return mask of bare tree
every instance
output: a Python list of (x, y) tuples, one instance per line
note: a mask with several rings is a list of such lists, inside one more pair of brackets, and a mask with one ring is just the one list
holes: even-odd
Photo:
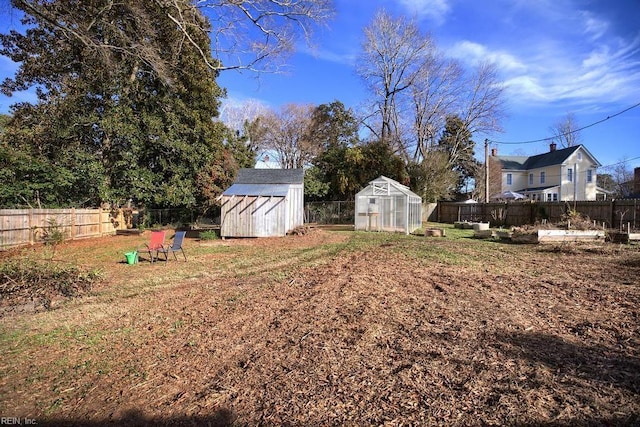
[(613, 197), (628, 197), (633, 193), (634, 173), (633, 169), (629, 166), (626, 158), (624, 158), (617, 163), (604, 169), (602, 174), (598, 174), (598, 178), (600, 181), (600, 175), (609, 175), (611, 182), (611, 188), (609, 188), (613, 193)]
[(277, 112), (271, 111), (259, 120), (263, 129), (259, 143), (261, 148), (274, 153), (281, 167), (285, 169), (301, 168), (309, 164), (321, 148), (307, 137), (312, 121), (315, 105), (286, 104)]
[[(374, 96), (375, 111), (376, 119), (368, 122), (367, 126), (377, 138), (388, 143), (397, 152), (406, 153), (406, 148), (402, 141), (401, 110), (403, 93), (411, 88), (419, 74), (421, 68), (427, 61), (433, 47), (432, 39), (422, 34), (414, 22), (401, 18), (395, 19), (384, 10), (375, 15), (373, 22), (365, 29), (365, 37), (356, 72), (364, 80)], [(372, 127), (372, 123), (377, 123), (377, 128)]]
[(499, 78), (497, 67), (494, 63), (486, 62), (482, 62), (477, 68), (463, 84), (465, 88), (462, 94), (460, 116), (467, 130), (473, 134), (482, 133), (488, 134), (502, 131), (501, 122), (505, 115), (504, 105), (504, 86)]
[[(434, 146), (437, 138), (444, 129), (447, 117), (456, 116), (462, 120), (461, 131), (474, 133), (488, 133), (500, 130), (500, 121), (504, 115), (504, 88), (498, 78), (495, 64), (483, 63), (474, 71), (466, 74), (458, 62), (446, 59), (445, 55), (438, 51), (430, 36), (421, 32), (414, 22), (400, 18), (395, 19), (383, 11), (377, 14), (372, 22), (365, 30), (365, 38), (356, 71), (362, 77), (374, 97), (370, 115), (364, 119), (366, 127), (379, 139), (386, 142), (407, 161), (420, 162)], [(456, 145), (452, 145), (451, 163), (455, 163)], [(461, 133), (460, 144), (465, 144)]]
[(581, 136), (579, 130), (579, 125), (573, 113), (569, 111), (565, 116), (552, 125), (549, 129), (553, 134), (554, 139), (561, 147), (565, 148), (581, 144)]
[[(193, 45), (199, 52), (203, 60), (211, 70), (218, 71), (233, 69), (243, 69), (257, 71), (273, 71), (278, 69), (278, 61), (284, 55), (293, 51), (296, 41), (301, 37), (310, 42), (314, 26), (326, 23), (334, 14), (333, 0), (147, 0), (163, 10), (183, 35), (183, 43)], [(147, 63), (161, 76), (165, 76), (164, 69), (170, 65), (162, 54), (161, 47), (144, 44), (142, 33), (140, 39), (114, 45), (107, 39), (96, 39), (91, 29), (79, 24), (83, 20), (73, 19), (74, 13), (78, 16), (95, 16), (98, 23), (100, 15), (113, 8), (127, 7), (139, 13), (133, 15), (137, 24), (144, 28), (145, 19), (144, 10), (137, 1), (117, 2), (110, 0), (99, 2), (78, 2), (68, 3), (39, 0), (12, 0), (13, 5), (63, 31), (69, 39), (75, 39), (89, 49), (103, 51), (107, 56), (116, 51)], [(201, 48), (198, 39), (204, 36), (212, 39), (212, 57)], [(115, 24), (113, 30), (117, 32)]]
[[(272, 66), (278, 67), (277, 61), (283, 55), (293, 51), (297, 40), (302, 37), (307, 43), (311, 43), (314, 26), (326, 23), (334, 14), (333, 0), (195, 0), (195, 5), (205, 11), (213, 24), (212, 39), (214, 56), (223, 62), (218, 65), (212, 64), (216, 70), (239, 69), (263, 70)], [(155, 0), (159, 1), (176, 1), (174, 0)]]
[(435, 145), (436, 137), (444, 127), (447, 116), (453, 114), (459, 101), (461, 90), (460, 79), (463, 74), (463, 70), (458, 62), (445, 59), (435, 51), (421, 69), (411, 91), (413, 108), (413, 130), (415, 139), (414, 162), (425, 158), (427, 154)]
[(250, 99), (239, 103), (223, 102), (220, 108), (220, 120), (230, 129), (237, 132), (242, 132), (245, 130), (246, 124), (254, 121), (259, 117), (265, 115), (269, 110), (264, 104), (257, 100), (253, 99)]

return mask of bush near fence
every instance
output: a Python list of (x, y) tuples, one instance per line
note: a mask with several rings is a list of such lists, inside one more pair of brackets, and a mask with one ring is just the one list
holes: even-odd
[(626, 228), (628, 223), (634, 230), (640, 228), (640, 199), (620, 199), (622, 200), (602, 201), (552, 202), (519, 202), (483, 203), (470, 204), (451, 202), (439, 202), (437, 210), (437, 222), (452, 223), (457, 221), (488, 222), (495, 226), (519, 226), (544, 222), (556, 223), (561, 221), (563, 215), (571, 210), (579, 212), (599, 224), (611, 229)]

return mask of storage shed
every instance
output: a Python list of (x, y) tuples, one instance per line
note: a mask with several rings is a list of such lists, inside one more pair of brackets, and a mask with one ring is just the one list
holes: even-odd
[(408, 187), (387, 177), (381, 176), (370, 182), (368, 186), (356, 194), (356, 201), (355, 230), (403, 232), (408, 234), (422, 226), (422, 201), (421, 197), (412, 192)]
[(285, 236), (287, 232), (304, 224), (304, 190), (303, 185), (304, 173), (303, 169), (240, 169), (234, 183), (220, 196), (221, 202), (221, 237), (262, 237)]

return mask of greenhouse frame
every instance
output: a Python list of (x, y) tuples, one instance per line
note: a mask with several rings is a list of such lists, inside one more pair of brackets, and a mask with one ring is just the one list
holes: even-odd
[(366, 231), (378, 231), (401, 232), (409, 234), (422, 226), (422, 198), (414, 193), (406, 186), (394, 180), (381, 175), (380, 177), (370, 182), (369, 185), (356, 194), (355, 199), (356, 210), (355, 221), (355, 230)]

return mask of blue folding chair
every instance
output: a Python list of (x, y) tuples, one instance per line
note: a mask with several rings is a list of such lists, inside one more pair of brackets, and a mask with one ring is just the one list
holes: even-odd
[(163, 253), (165, 256), (165, 265), (168, 264), (168, 259), (169, 253), (173, 253), (175, 259), (178, 260), (177, 257), (176, 252), (180, 251), (183, 255), (186, 263), (187, 259), (183, 249), (183, 242), (187, 231), (179, 231), (176, 232), (172, 242), (171, 246), (165, 247), (158, 249), (158, 254)]

